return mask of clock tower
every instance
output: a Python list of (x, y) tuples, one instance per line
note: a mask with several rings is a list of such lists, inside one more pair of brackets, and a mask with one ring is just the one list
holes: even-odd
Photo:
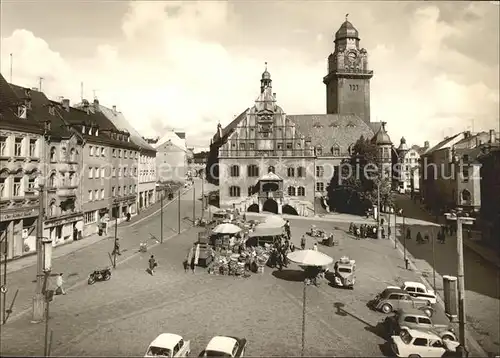
[(346, 14), (346, 19), (335, 35), (335, 45), (334, 52), (328, 56), (328, 73), (323, 79), (326, 89), (327, 114), (355, 114), (368, 123), (370, 122), (370, 81), (374, 72), (368, 69), (368, 55), (366, 50), (359, 47), (360, 38), (358, 32), (348, 20)]

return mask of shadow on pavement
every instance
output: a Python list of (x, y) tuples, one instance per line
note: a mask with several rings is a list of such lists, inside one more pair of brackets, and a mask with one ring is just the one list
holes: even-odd
[(373, 325), (363, 319), (348, 311), (344, 309), (345, 305), (340, 302), (336, 302), (333, 306), (337, 309), (336, 314), (343, 317), (347, 317), (348, 316), (352, 318), (365, 325), (364, 329), (386, 340), (389, 338), (382, 321), (377, 322), (377, 324)]
[(286, 281), (297, 282), (303, 282), (305, 278), (304, 271), (300, 270), (293, 270), (287, 269), (285, 270), (281, 270), (283, 271), (277, 270), (273, 271), (272, 274), (275, 278), (281, 279)]

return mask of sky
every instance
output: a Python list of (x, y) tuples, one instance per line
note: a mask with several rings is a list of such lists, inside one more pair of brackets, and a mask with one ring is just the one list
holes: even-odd
[(170, 2), (148, 1), (3, 0), (0, 4), (0, 65), (2, 75), (10, 82), (10, 56), (12, 52), (12, 83), (28, 87), (37, 87), (42, 76), (42, 90), (52, 99), (69, 98), (73, 104), (80, 101), (83, 81), (83, 98), (92, 101), (95, 95), (106, 107), (116, 106), (143, 136), (162, 136), (167, 128), (187, 131), (188, 145), (201, 149), (207, 147), (219, 121), (224, 126), (253, 103), (259, 93), (260, 77), (267, 61), (278, 103), (289, 114), (326, 114), (326, 90), (321, 78), (326, 75), (328, 55), (334, 50), (333, 37), (348, 12), (350, 21), (359, 31), (361, 46), (368, 51), (369, 65), (375, 74), (371, 82), (371, 121), (385, 121), (392, 141), (397, 144), (403, 135), (409, 144), (435, 143), (445, 136), (464, 130), (499, 130), (499, 1), (472, 2), (320, 1), (174, 1)]

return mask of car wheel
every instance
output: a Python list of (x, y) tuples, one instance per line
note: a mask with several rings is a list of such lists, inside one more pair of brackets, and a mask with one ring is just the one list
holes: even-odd
[(441, 340), (445, 340), (454, 341), (455, 340), (454, 337), (448, 334), (443, 335), (441, 338), (443, 339)]
[(428, 308), (426, 308), (425, 310), (424, 308), (424, 312), (428, 317), (432, 317), (433, 315), (433, 310), (432, 310)]
[(382, 305), (381, 310), (382, 312), (387, 314), (392, 312), (393, 309), (391, 305), (386, 303)]

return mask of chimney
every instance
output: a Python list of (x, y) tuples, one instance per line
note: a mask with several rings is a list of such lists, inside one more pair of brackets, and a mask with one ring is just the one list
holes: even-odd
[(489, 143), (494, 144), (496, 141), (496, 135), (495, 130), (491, 129), (490, 131), (489, 129)]
[(94, 112), (98, 112), (100, 111), (99, 102), (97, 98), (95, 98), (93, 102), (93, 104)]
[(273, 93), (273, 97), (275, 101), (276, 99), (276, 93)]
[(424, 144), (424, 148), (429, 148), (429, 141), (425, 141)]
[(114, 114), (116, 114), (117, 110), (117, 109), (116, 105), (113, 105), (112, 108)]
[(68, 112), (70, 111), (70, 100), (68, 99), (62, 99), (62, 105), (64, 109)]
[(465, 134), (465, 138), (470, 138), (471, 136), (471, 131), (466, 131)]

